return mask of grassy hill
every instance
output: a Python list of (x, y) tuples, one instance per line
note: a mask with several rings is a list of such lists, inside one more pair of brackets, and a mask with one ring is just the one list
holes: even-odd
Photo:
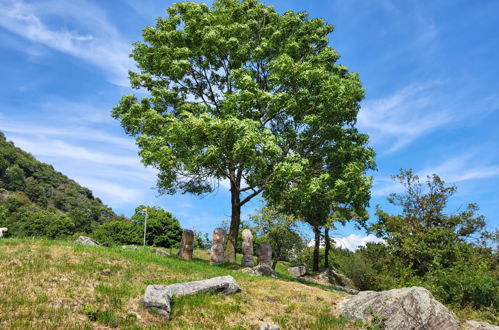
[[(147, 249), (130, 250), (121, 248), (89, 247), (63, 241), (7, 239), (1, 239), (0, 244), (0, 268), (2, 272), (0, 284), (0, 329), (25, 328), (103, 329), (110, 328), (140, 329), (144, 328), (199, 329), (252, 329), (264, 320), (279, 324), (282, 329), (354, 329), (362, 324), (354, 324), (343, 319), (335, 317), (335, 304), (345, 293), (330, 290), (324, 287), (300, 283), (285, 274), (286, 265), (279, 265), (278, 272), (281, 279), (254, 277), (237, 272), (238, 266), (209, 266), (207, 251), (196, 251), (194, 261), (184, 261), (177, 258), (155, 255)], [(150, 315), (140, 305), (139, 300), (143, 295), (148, 284), (166, 284), (203, 279), (223, 275), (232, 275), (242, 288), (242, 293), (229, 296), (213, 294), (203, 294), (175, 299), (172, 308), (172, 319), (166, 322), (162, 317)]]

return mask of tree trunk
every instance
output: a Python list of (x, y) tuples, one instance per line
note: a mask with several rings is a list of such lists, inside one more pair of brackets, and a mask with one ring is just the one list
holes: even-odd
[(236, 263), (236, 252), (237, 242), (240, 224), (240, 214), (241, 210), (240, 195), (239, 189), (231, 182), (231, 210), (232, 208), (231, 216), (231, 220), (228, 238), (225, 251), (225, 260), (230, 263)]
[(314, 272), (318, 272), (319, 270), (319, 259), (320, 239), (320, 227), (316, 226), (314, 226), (313, 229), (315, 236), (315, 244), (313, 254), (313, 270)]
[(327, 227), (326, 226), (324, 230), (325, 248), (325, 257), (324, 264), (325, 268), (328, 268), (329, 266), (329, 254), (331, 246), (330, 241), (329, 232), (329, 228)]

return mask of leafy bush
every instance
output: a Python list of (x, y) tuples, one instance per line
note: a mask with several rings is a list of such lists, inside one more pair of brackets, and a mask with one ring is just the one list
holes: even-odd
[(177, 247), (180, 243), (182, 232), (179, 222), (172, 214), (160, 208), (154, 207), (148, 207), (141, 205), (135, 209), (135, 213), (130, 220), (112, 221), (101, 225), (94, 229), (91, 236), (98, 241), (103, 242), (105, 241), (117, 244), (143, 244), (143, 234), (146, 209), (148, 214), (146, 240), (146, 244), (152, 246), (159, 246), (168, 248), (173, 247)]
[(116, 244), (142, 244), (141, 234), (142, 236), (142, 229), (140, 225), (136, 223), (127, 221), (121, 221), (112, 221), (101, 225), (94, 230), (91, 235), (94, 239), (100, 242), (110, 242)]

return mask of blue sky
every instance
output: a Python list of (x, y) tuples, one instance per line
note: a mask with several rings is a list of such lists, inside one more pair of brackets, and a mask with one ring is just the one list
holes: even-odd
[[(359, 116), (358, 127), (371, 136), (371, 145), (376, 149), (378, 170), (372, 173), (375, 179), (371, 204), (386, 207), (386, 194), (401, 190), (389, 177), (401, 168), (411, 168), (422, 176), (433, 173), (458, 186), (458, 191), (449, 206), (449, 212), (461, 209), (469, 202), (478, 202), (491, 230), (499, 224), (499, 60), (499, 2), (493, 0), (471, 1), (418, 1), (360, 0), (338, 1), (274, 1), (266, 1), (280, 12), (290, 9), (308, 12), (311, 17), (322, 17), (335, 26), (330, 43), (342, 56), (340, 62), (359, 74), (367, 93)], [(110, 118), (110, 111), (123, 94), (130, 93), (126, 72), (135, 68), (129, 56), (132, 42), (141, 40), (141, 29), (154, 23), (154, 18), (163, 15), (173, 1), (117, 0), (98, 1), (86, 0), (0, 0), (0, 130), (17, 145), (87, 187), (117, 212), (129, 215), (138, 204), (162, 206), (180, 219), (183, 226), (209, 232), (230, 215), (229, 193), (222, 184), (217, 193), (201, 198), (189, 195), (159, 196), (154, 189), (155, 171), (142, 167), (133, 139), (125, 135), (118, 122)], [(364, 232), (355, 230), (352, 225), (337, 229), (335, 235), (339, 237), (355, 234), (350, 241), (361, 241)], [(259, 203), (257, 199), (243, 209), (245, 218)]]

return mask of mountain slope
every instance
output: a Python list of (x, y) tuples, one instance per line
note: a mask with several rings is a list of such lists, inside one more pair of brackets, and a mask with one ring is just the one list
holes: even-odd
[(111, 209), (103, 204), (100, 199), (94, 197), (90, 190), (81, 186), (56, 170), (50, 165), (38, 161), (30, 154), (16, 147), (12, 142), (8, 142), (0, 131), (0, 227), (9, 227), (8, 236), (44, 236), (53, 238), (67, 236), (77, 232), (90, 232), (96, 225), (120, 218)]

